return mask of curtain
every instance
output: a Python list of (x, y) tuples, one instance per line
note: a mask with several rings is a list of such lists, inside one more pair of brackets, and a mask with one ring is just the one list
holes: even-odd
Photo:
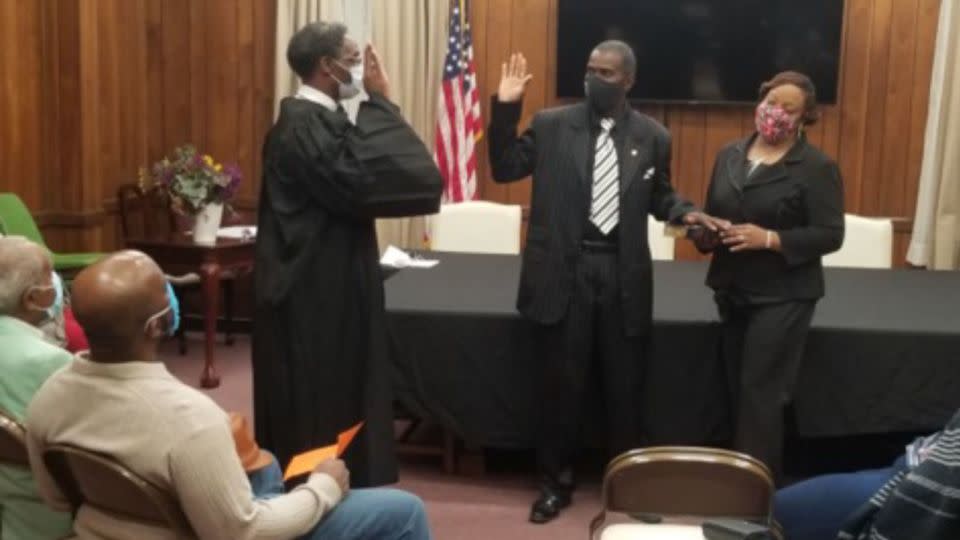
[[(378, 50), (391, 81), (392, 100), (399, 105), (404, 116), (423, 140), (429, 149), (433, 150), (437, 103), (442, 77), (443, 64), (446, 53), (448, 2), (443, 0), (368, 0), (371, 7), (371, 38)], [(377, 227), (381, 250), (390, 243), (402, 248), (423, 248), (425, 217), (411, 218), (380, 220)]]
[(945, 0), (941, 5), (931, 87), (923, 157), (913, 232), (907, 258), (911, 264), (936, 269), (960, 269), (960, 3)]

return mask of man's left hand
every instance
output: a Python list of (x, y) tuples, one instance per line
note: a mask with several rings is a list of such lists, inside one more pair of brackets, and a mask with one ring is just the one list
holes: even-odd
[(683, 215), (683, 223), (687, 225), (700, 225), (714, 232), (726, 230), (732, 225), (729, 221), (711, 216), (701, 212), (691, 212)]

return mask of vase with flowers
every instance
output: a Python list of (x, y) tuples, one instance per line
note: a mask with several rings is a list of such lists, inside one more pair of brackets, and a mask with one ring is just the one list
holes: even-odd
[(156, 163), (148, 170), (144, 168), (140, 172), (140, 185), (145, 190), (157, 185), (166, 192), (170, 199), (173, 210), (181, 214), (195, 217), (193, 238), (195, 243), (207, 245), (215, 244), (225, 204), (229, 208), (229, 202), (236, 193), (242, 179), (241, 170), (235, 165), (224, 165), (215, 161), (209, 154), (199, 154), (193, 146), (185, 145), (175, 149), (172, 156), (164, 158)]

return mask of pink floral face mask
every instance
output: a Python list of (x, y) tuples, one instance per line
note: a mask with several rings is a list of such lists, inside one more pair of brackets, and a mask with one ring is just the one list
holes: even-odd
[(755, 121), (757, 130), (764, 141), (770, 144), (778, 144), (786, 139), (797, 130), (797, 122), (780, 105), (773, 105), (763, 102), (758, 105), (756, 112)]

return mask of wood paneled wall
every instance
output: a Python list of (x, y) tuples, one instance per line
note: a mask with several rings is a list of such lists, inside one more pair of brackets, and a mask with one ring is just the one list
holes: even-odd
[[(252, 209), (258, 191), (260, 143), (271, 122), (276, 0), (0, 0), (0, 160), (0, 190), (18, 191), (37, 214), (50, 243), (57, 249), (110, 249), (118, 245), (113, 194), (118, 184), (134, 180), (139, 167), (158, 159), (178, 144), (190, 142), (224, 161), (238, 161), (247, 177), (239, 206)], [(896, 254), (903, 261), (916, 199), (939, 0), (846, 0), (839, 103), (824, 109), (823, 121), (810, 131), (811, 139), (841, 163), (849, 212), (899, 218)], [(472, 16), (483, 112), (499, 78), (500, 63), (513, 50), (525, 52), (535, 74), (525, 100), (525, 122), (536, 110), (557, 104), (555, 88), (557, 0), (474, 0)], [(674, 176), (677, 189), (696, 202), (702, 202), (715, 152), (724, 144), (751, 131), (751, 108), (707, 106), (652, 106), (643, 110), (668, 125), (674, 136)], [(529, 205), (529, 182), (500, 186), (490, 181), (484, 144), (480, 145), (481, 194), (489, 199)], [(678, 253), (685, 258), (696, 257), (686, 242), (678, 242)]]
[(18, 2), (3, 0), (0, 4), (0, 117), (0, 192), (15, 188), (31, 207), (40, 208), (44, 205), (43, 189), (39, 182), (44, 160), (49, 158), (49, 152), (44, 149), (44, 139), (42, 110), (44, 86), (42, 82), (43, 58), (43, 27), (42, 10), (37, 2)]
[[(902, 265), (915, 206), (927, 110), (930, 79), (940, 0), (846, 0), (838, 104), (823, 108), (823, 120), (809, 131), (810, 139), (838, 161), (844, 176), (848, 212), (898, 218), (895, 257)], [(558, 104), (555, 88), (557, 0), (473, 0), (473, 22), (480, 92), (485, 101), (496, 90), (501, 63), (512, 50), (524, 52), (534, 75), (525, 98), (524, 123), (539, 109)], [(673, 135), (674, 182), (679, 192), (702, 204), (715, 153), (725, 144), (752, 131), (753, 108), (714, 106), (650, 106), (642, 109), (667, 125)], [(530, 181), (504, 186), (493, 183), (488, 172), (485, 145), (481, 145), (481, 194), (487, 199), (529, 205)], [(698, 257), (686, 242), (678, 242), (678, 256), (685, 258)]]
[(221, 161), (239, 163), (246, 177), (237, 206), (252, 209), (259, 186), (260, 146), (272, 120), (274, 65), (275, 0), (0, 0), (0, 72), (4, 86), (0, 104), (0, 191), (17, 191), (37, 216), (48, 242), (57, 249), (112, 249), (119, 246), (114, 195), (118, 185), (136, 180), (138, 169), (162, 157), (180, 144), (191, 143)]

